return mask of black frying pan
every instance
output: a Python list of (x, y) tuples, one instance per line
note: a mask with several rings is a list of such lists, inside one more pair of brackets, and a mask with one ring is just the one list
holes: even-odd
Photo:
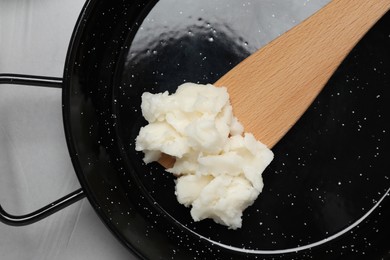
[(86, 4), (77, 24), (69, 49), (63, 79), (1, 75), (0, 83), (10, 83), (58, 86), (63, 83), (63, 110), (65, 131), (71, 157), (82, 188), (50, 205), (29, 215), (13, 217), (0, 208), (0, 219), (7, 224), (20, 225), (31, 223), (86, 196), (102, 220), (117, 238), (135, 254), (146, 259), (390, 259), (390, 175), (388, 161), (390, 154), (389, 144), (390, 118), (387, 105), (390, 99), (390, 13), (381, 19), (350, 54), (306, 113), (286, 136), (274, 147), (275, 159), (264, 174), (265, 189), (253, 206), (244, 211), (243, 228), (233, 231), (207, 220), (195, 223), (191, 220), (188, 209), (177, 203), (174, 193), (174, 178), (158, 164), (142, 164), (142, 154), (134, 151), (134, 140), (140, 127), (145, 124), (140, 111), (140, 96), (145, 91), (155, 92), (172, 91), (182, 82), (191, 81), (204, 83), (213, 82), (253, 51), (249, 43), (235, 34), (228, 25), (199, 20), (188, 30), (174, 30), (175, 26), (162, 26), (147, 15), (155, 5), (153, 18), (176, 14), (159, 13), (159, 7), (165, 2), (147, 1), (106, 1), (90, 0)]

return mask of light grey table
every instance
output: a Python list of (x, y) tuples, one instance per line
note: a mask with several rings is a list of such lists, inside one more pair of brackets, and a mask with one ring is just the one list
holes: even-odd
[[(61, 90), (28, 86), (0, 85), (0, 202), (5, 209), (14, 214), (24, 214), (43, 206), (75, 190), (80, 187), (71, 164), (65, 140), (62, 122), (61, 105)], [(75, 22), (84, 3), (84, 0), (0, 0), (0, 73), (20, 73), (61, 77), (68, 44)], [(99, 219), (87, 200), (83, 199), (69, 207), (37, 223), (22, 227), (11, 227), (0, 223), (0, 256), (1, 260), (84, 259), (117, 259), (136, 259), (110, 233)], [(328, 2), (324, 0), (258, 0), (251, 2), (269, 9), (270, 37), (275, 37), (303, 19)]]

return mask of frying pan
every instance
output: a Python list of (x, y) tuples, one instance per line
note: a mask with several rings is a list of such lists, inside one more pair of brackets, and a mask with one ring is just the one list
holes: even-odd
[(82, 188), (47, 206), (28, 215), (14, 217), (0, 208), (0, 220), (11, 225), (22, 225), (34, 222), (86, 196), (104, 223), (123, 244), (142, 259), (388, 259), (390, 255), (390, 201), (389, 197), (390, 177), (387, 160), (390, 154), (388, 146), (389, 113), (386, 105), (390, 97), (390, 13), (384, 16), (349, 55), (308, 110), (292, 129), (274, 148), (275, 159), (264, 174), (265, 189), (255, 203), (244, 212), (243, 227), (238, 230), (231, 230), (207, 220), (194, 223), (190, 218), (189, 209), (178, 204), (174, 195), (174, 178), (157, 164), (144, 165), (142, 155), (134, 151), (134, 140), (140, 127), (145, 124), (140, 111), (140, 96), (145, 91), (155, 92), (172, 91), (182, 82), (189, 81), (205, 83), (214, 81), (256, 49), (236, 34), (234, 28), (211, 19), (206, 21), (187, 13), (188, 20), (194, 19), (194, 27), (166, 26), (155, 19), (174, 15), (158, 12), (165, 1), (105, 1), (89, 0), (85, 5), (72, 37), (66, 61), (63, 79), (6, 75), (0, 76), (0, 82), (63, 87), (63, 113), (66, 138), (74, 167)]

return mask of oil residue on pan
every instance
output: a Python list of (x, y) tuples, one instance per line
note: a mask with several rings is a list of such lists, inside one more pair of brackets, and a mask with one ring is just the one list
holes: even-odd
[[(134, 171), (137, 179), (151, 201), (171, 216), (173, 222), (181, 225), (192, 233), (230, 250), (240, 250), (246, 253), (273, 253), (293, 252), (313, 247), (333, 240), (361, 224), (389, 193), (390, 181), (387, 159), (390, 155), (388, 135), (390, 115), (386, 106), (390, 97), (388, 85), (390, 81), (389, 32), (390, 15), (382, 19), (363, 41), (353, 50), (306, 113), (280, 143), (274, 147), (275, 159), (264, 174), (265, 187), (254, 205), (244, 212), (243, 226), (240, 230), (232, 231), (208, 221), (194, 223), (190, 217), (189, 210), (177, 203), (174, 193), (174, 178), (158, 165), (142, 165), (142, 155), (134, 152), (134, 139), (140, 127), (145, 124), (140, 113), (140, 96), (145, 90), (154, 93), (167, 90), (172, 91), (182, 82), (212, 83), (265, 42), (261, 37), (248, 39), (249, 35), (258, 35), (266, 25), (261, 24), (261, 15), (273, 15), (258, 12), (252, 7), (246, 8), (248, 15), (232, 21), (233, 12), (244, 9), (235, 7), (234, 1), (227, 1), (222, 16), (215, 16), (215, 8), (222, 8), (219, 1), (204, 1), (191, 5), (185, 1), (161, 1), (145, 19), (134, 39), (130, 39), (120, 67), (123, 71), (116, 80), (115, 96), (119, 136), (126, 145), (126, 162)], [(248, 32), (244, 33), (236, 28), (246, 28)], [(124, 175), (124, 181), (135, 176)], [(179, 19), (171, 19), (175, 15), (184, 17)], [(364, 252), (364, 248), (355, 249)], [(363, 246), (370, 246), (369, 242)]]

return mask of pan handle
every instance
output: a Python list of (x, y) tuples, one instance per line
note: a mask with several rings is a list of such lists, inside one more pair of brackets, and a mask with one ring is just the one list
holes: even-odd
[[(84, 191), (81, 188), (31, 213), (23, 215), (13, 215), (8, 213), (4, 210), (0, 203), (0, 221), (6, 224), (16, 226), (22, 226), (34, 223), (72, 204), (85, 197)], [(49, 77), (41, 76), (37, 76), (18, 74), (0, 74), (0, 84), (7, 84), (24, 85), (44, 87), (62, 88), (63, 81), (62, 78)]]
[(53, 202), (48, 205), (41, 208), (31, 213), (23, 215), (12, 215), (8, 213), (0, 206), (0, 221), (6, 224), (14, 226), (22, 226), (31, 224), (49, 216), (54, 213), (72, 204), (85, 197), (84, 191), (81, 188)]
[(45, 87), (62, 88), (63, 83), (63, 79), (61, 78), (52, 77), (40, 76), (29, 75), (19, 74), (1, 74), (0, 72), (0, 84), (4, 84), (25, 85), (34, 86)]

